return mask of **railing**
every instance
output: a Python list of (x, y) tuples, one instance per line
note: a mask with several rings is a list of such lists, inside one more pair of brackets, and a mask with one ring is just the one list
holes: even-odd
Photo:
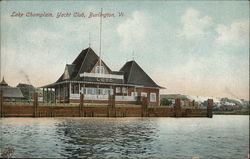
[(118, 101), (135, 101), (138, 99), (134, 96), (115, 96), (115, 100)]
[(81, 73), (80, 76), (81, 77), (91, 77), (100, 78), (104, 78), (119, 79), (123, 79), (123, 75), (119, 75), (107, 74), (93, 73), (89, 73), (83, 72), (85, 73)]
[[(84, 95), (84, 100), (107, 100), (109, 99), (109, 95)], [(135, 101), (138, 99), (134, 96), (115, 96), (115, 100), (118, 101)], [(70, 97), (70, 99), (80, 99), (80, 94), (71, 94)]]

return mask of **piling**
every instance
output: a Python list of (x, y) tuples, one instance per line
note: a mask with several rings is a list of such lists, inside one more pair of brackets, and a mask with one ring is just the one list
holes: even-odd
[(207, 113), (207, 117), (210, 118), (214, 117), (213, 116), (213, 110), (212, 112), (213, 108), (213, 99), (208, 99)]
[(116, 117), (116, 109), (115, 104), (116, 106), (115, 101), (115, 96), (114, 95), (110, 95), (109, 98), (107, 110), (107, 116), (110, 117)]
[(177, 98), (175, 100), (175, 108), (174, 106), (175, 113), (175, 117), (181, 117), (181, 109), (180, 100), (181, 99)]
[(38, 109), (37, 111), (38, 107), (38, 93), (34, 93), (34, 97), (33, 106), (33, 117), (37, 117), (37, 113)]
[(3, 97), (3, 93), (1, 89), (0, 94), (0, 117), (3, 117), (3, 99), (4, 101)]
[(148, 115), (148, 101), (147, 97), (142, 97), (141, 108), (141, 116), (144, 117), (148, 117), (149, 113)]
[(81, 93), (80, 95), (80, 99), (79, 110), (79, 117), (83, 117), (84, 113), (83, 109), (84, 107), (84, 94)]

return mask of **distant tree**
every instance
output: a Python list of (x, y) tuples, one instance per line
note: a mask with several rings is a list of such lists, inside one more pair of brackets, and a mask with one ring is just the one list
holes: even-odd
[(160, 105), (164, 106), (165, 104), (165, 106), (172, 105), (172, 101), (167, 99), (168, 98), (162, 98), (160, 101)]

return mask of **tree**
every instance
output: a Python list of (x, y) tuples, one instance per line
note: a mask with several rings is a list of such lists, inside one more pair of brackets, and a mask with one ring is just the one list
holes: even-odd
[(160, 105), (165, 106), (167, 106), (172, 105), (172, 101), (167, 99), (168, 98), (162, 98), (160, 101)]

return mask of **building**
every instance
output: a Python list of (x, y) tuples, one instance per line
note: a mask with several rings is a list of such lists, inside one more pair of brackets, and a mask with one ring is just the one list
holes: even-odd
[(5, 82), (4, 78), (3, 78), (0, 84), (0, 90), (3, 94), (4, 101), (20, 101), (24, 99), (24, 97), (20, 89), (20, 88), (15, 87), (11, 87)]
[(32, 85), (28, 84), (20, 83), (15, 87), (21, 88), (20, 89), (23, 95), (26, 100), (30, 100), (33, 99), (34, 93), (35, 91), (36, 93), (36, 88)]
[(92, 103), (107, 103), (110, 95), (114, 95), (116, 103), (133, 104), (137, 104), (141, 96), (149, 97), (147, 99), (150, 105), (159, 105), (159, 90), (163, 88), (156, 84), (143, 70), (134, 60), (125, 63), (123, 67), (118, 71), (112, 71), (100, 58), (90, 47), (81, 52), (72, 64), (66, 64), (64, 72), (56, 82), (42, 87), (45, 95), (44, 98), (46, 101), (47, 94), (55, 93), (48, 98), (54, 98), (52, 101), (60, 103), (80, 103), (80, 93), (84, 93), (84, 101)]

